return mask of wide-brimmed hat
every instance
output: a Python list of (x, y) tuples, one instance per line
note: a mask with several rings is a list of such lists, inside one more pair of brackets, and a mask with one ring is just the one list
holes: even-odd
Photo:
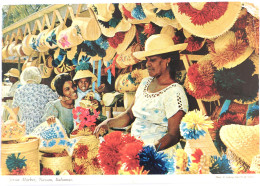
[(49, 50), (49, 48), (46, 44), (45, 40), (46, 34), (51, 30), (47, 29), (42, 31), (37, 35), (36, 40), (36, 47), (37, 51), (41, 52), (45, 52)]
[(246, 23), (246, 27), (245, 29), (249, 45), (251, 47), (255, 50), (255, 53), (259, 55), (259, 18), (260, 17), (256, 18), (252, 16), (248, 15), (247, 18)]
[(4, 74), (5, 76), (10, 77), (10, 76), (19, 78), (20, 77), (20, 73), (18, 69), (14, 68), (11, 68), (8, 72)]
[(146, 15), (144, 11), (141, 3), (120, 3), (119, 8), (122, 14), (129, 23), (134, 24), (150, 23), (151, 19), (150, 14), (148, 14)]
[[(248, 126), (232, 124), (221, 127), (220, 132), (220, 137), (222, 141), (227, 147), (232, 152), (239, 158), (243, 160), (249, 167), (251, 163), (254, 156), (256, 156), (259, 152), (259, 125), (252, 126)], [(233, 161), (237, 161), (231, 157), (228, 157)]]
[(172, 39), (169, 35), (163, 34), (154, 34), (148, 38), (145, 44), (145, 51), (141, 51), (135, 52), (133, 54), (136, 58), (141, 60), (145, 60), (145, 57), (150, 56), (167, 53), (169, 52), (185, 50), (187, 46), (187, 43), (184, 43), (175, 45)]
[(199, 37), (206, 38), (214, 38), (219, 36), (227, 31), (232, 27), (239, 15), (242, 6), (241, 2), (191, 2), (189, 3), (172, 3), (172, 10), (174, 15), (183, 28), (194, 35)]
[(106, 55), (103, 59), (105, 67), (106, 65), (107, 67), (107, 62), (111, 61), (114, 57), (116, 53), (116, 50), (112, 47), (110, 45), (106, 51)]
[(214, 66), (218, 69), (223, 68), (232, 68), (242, 63), (243, 62), (252, 54), (253, 50), (250, 46), (241, 39), (237, 38), (236, 37), (235, 33), (231, 31), (229, 31), (217, 38), (212, 46), (208, 47), (212, 58), (212, 62)]
[(94, 82), (98, 79), (97, 78), (91, 71), (87, 70), (78, 70), (75, 75), (73, 79), (73, 81), (78, 80), (83, 78), (87, 78), (90, 77), (93, 83)]
[(115, 48), (117, 53), (119, 54), (123, 52), (127, 49), (129, 45), (133, 40), (135, 36), (136, 32), (136, 26), (134, 25), (132, 25), (129, 31), (125, 32), (117, 32), (114, 37), (107, 38), (108, 42), (111, 47)]
[(91, 16), (93, 17), (95, 16), (97, 20), (102, 33), (104, 35), (108, 37), (112, 37), (118, 32), (124, 32), (128, 31), (131, 27), (131, 24), (126, 20), (124, 16), (120, 11), (118, 6), (120, 5), (116, 4), (113, 4), (109, 3), (111, 4), (95, 4), (89, 5), (89, 11)]
[(8, 47), (8, 55), (11, 56), (17, 56), (17, 53), (15, 49), (16, 43), (14, 40), (12, 43), (11, 41), (11, 43)]
[(62, 30), (66, 28), (65, 24), (63, 23), (61, 24), (47, 32), (45, 36), (45, 41), (46, 45), (49, 49), (53, 49), (57, 47), (58, 46), (57, 43), (57, 36), (60, 32)]
[(2, 49), (2, 59), (5, 59), (9, 57), (8, 50), (8, 48), (9, 44), (6, 44)]
[[(163, 27), (169, 25), (170, 25), (176, 28), (181, 28), (181, 27), (178, 22), (175, 18), (175, 17), (171, 9), (170, 3), (168, 3), (168, 9), (166, 9), (166, 5), (165, 4), (161, 6), (159, 5), (162, 3), (142, 3), (143, 8), (146, 15), (150, 15), (148, 16), (150, 17), (152, 22), (161, 27)], [(165, 9), (157, 8), (159, 7), (163, 7)]]
[(17, 44), (14, 48), (15, 49), (17, 54), (19, 57), (25, 56), (27, 55), (23, 52), (22, 47), (22, 43)]

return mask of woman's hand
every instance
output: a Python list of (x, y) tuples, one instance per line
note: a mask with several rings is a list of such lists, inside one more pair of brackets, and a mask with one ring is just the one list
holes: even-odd
[(56, 122), (56, 120), (55, 116), (49, 116), (46, 120), (49, 125), (50, 125)]
[(108, 119), (104, 121), (97, 126), (96, 127), (93, 134), (96, 135), (97, 139), (98, 138), (100, 133), (100, 129), (102, 128), (106, 131), (108, 131), (109, 127), (109, 123), (110, 119)]

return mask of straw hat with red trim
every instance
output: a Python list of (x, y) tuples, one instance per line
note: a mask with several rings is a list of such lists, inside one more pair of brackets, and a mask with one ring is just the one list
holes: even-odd
[[(221, 127), (220, 132), (220, 137), (222, 141), (227, 147), (230, 150), (231, 154), (228, 154), (228, 158), (233, 162), (233, 161), (239, 163), (245, 163), (248, 167), (250, 166), (254, 156), (255, 156), (260, 153), (259, 152), (259, 125), (252, 126), (248, 126), (232, 124)], [(236, 160), (240, 160), (240, 162), (238, 161)]]
[(112, 37), (118, 32), (124, 32), (128, 31), (131, 27), (131, 24), (126, 20), (124, 16), (120, 11), (117, 4), (107, 3), (109, 4), (95, 4), (89, 5), (90, 10), (89, 11), (92, 16), (92, 17), (96, 16), (102, 34), (108, 37)]
[[(111, 47), (115, 48), (117, 53), (119, 54), (125, 51), (133, 40), (135, 36), (136, 32), (136, 26), (134, 25), (132, 25), (129, 31), (125, 32), (117, 32), (114, 37), (108, 38), (107, 37), (108, 43), (109, 43)], [(120, 39), (121, 38), (123, 39)]]
[(57, 47), (58, 46), (57, 43), (57, 36), (60, 32), (61, 31), (66, 28), (65, 24), (61, 24), (59, 25), (55, 28), (47, 32), (45, 36), (45, 42), (47, 47), (51, 49), (53, 49)]
[(236, 37), (235, 33), (231, 31), (229, 31), (224, 34), (216, 39), (214, 43), (214, 46), (208, 47), (212, 58), (212, 62), (214, 66), (218, 69), (223, 68), (232, 68), (242, 63), (243, 62), (252, 54), (253, 50), (250, 46), (241, 39), (237, 38)]
[(194, 35), (199, 37), (206, 38), (214, 38), (220, 36), (231, 28), (237, 19), (241, 10), (242, 6), (241, 2), (191, 2), (189, 3), (172, 3), (172, 10), (174, 15), (183, 28)]
[(134, 57), (141, 60), (145, 60), (145, 57), (150, 56), (166, 53), (177, 51), (185, 50), (187, 46), (187, 43), (184, 43), (175, 45), (172, 39), (169, 35), (165, 34), (154, 34), (148, 38), (145, 44), (145, 50), (143, 51), (138, 51), (133, 53)]

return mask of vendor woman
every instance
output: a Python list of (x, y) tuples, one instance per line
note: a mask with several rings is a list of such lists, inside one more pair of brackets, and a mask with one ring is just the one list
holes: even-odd
[(134, 52), (133, 55), (140, 60), (147, 60), (146, 65), (150, 77), (143, 79), (137, 90), (133, 104), (125, 112), (114, 118), (106, 120), (97, 126), (94, 133), (98, 136), (101, 127), (107, 130), (112, 127), (126, 127), (132, 123), (131, 134), (136, 137), (140, 137), (146, 145), (154, 145), (156, 149), (161, 150), (168, 149), (178, 143), (180, 139), (180, 133), (179, 126), (182, 118), (188, 110), (188, 101), (184, 90), (182, 86), (175, 81), (176, 65), (181, 62), (180, 59), (179, 51), (184, 50), (188, 44), (182, 44), (174, 45), (173, 41), (170, 36), (163, 34), (156, 34), (148, 38), (145, 45), (145, 51)]
[(74, 129), (73, 116), (72, 111), (74, 107), (75, 100), (78, 98), (76, 89), (76, 85), (73, 82), (70, 75), (67, 73), (63, 73), (56, 76), (54, 82), (54, 86), (59, 96), (60, 96), (59, 99), (49, 102), (46, 106), (44, 115), (42, 118), (43, 121), (48, 120), (46, 121), (50, 124), (55, 122), (55, 118), (58, 118), (62, 124), (68, 136), (69, 136), (73, 129)]

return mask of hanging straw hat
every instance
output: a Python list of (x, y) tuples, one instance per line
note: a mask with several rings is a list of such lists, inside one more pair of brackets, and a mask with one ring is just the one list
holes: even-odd
[(29, 46), (29, 42), (32, 35), (30, 34), (26, 35), (23, 39), (22, 44), (22, 49), (26, 56), (30, 56), (33, 52), (33, 49)]
[[(125, 32), (117, 32), (114, 37), (108, 38), (107, 37), (108, 43), (109, 43), (111, 47), (115, 48), (117, 53), (119, 54), (125, 51), (134, 38), (136, 33), (136, 26), (134, 25), (132, 25), (129, 31)], [(119, 39), (119, 38), (123, 38), (124, 39)]]
[(206, 38), (214, 38), (219, 36), (227, 31), (232, 27), (239, 15), (242, 6), (240, 2), (192, 2), (188, 3), (172, 3), (172, 10), (176, 18), (183, 28), (194, 35), (199, 37)]
[(253, 49), (246, 44), (243, 40), (236, 38), (235, 32), (229, 31), (224, 34), (216, 39), (214, 43), (214, 46), (209, 47), (209, 50), (212, 58), (212, 62), (214, 66), (218, 69), (223, 68), (232, 68), (240, 64), (246, 60), (252, 53)]
[(5, 59), (9, 57), (8, 50), (9, 44), (8, 44), (4, 46), (2, 50), (2, 59)]
[(73, 25), (59, 32), (58, 36), (57, 37), (57, 41), (58, 41), (57, 45), (61, 48), (63, 49), (67, 49), (78, 45), (82, 43), (84, 40), (81, 34), (81, 31), (78, 25)]
[(103, 59), (105, 67), (106, 66), (107, 68), (107, 62), (108, 62), (113, 59), (116, 53), (116, 50), (112, 47), (110, 45), (106, 51), (106, 55)]
[(118, 32), (124, 32), (128, 31), (131, 27), (131, 25), (124, 17), (120, 11), (118, 7), (118, 4), (113, 4), (109, 3), (111, 4), (95, 4), (89, 5), (90, 10), (89, 11), (91, 16), (94, 17), (94, 13), (97, 19), (102, 34), (108, 37), (112, 37)]
[(42, 31), (37, 35), (36, 40), (36, 47), (37, 51), (41, 52), (45, 52), (49, 50), (49, 48), (46, 44), (45, 39), (46, 35), (49, 31), (49, 29), (47, 29)]
[(227, 147), (235, 156), (228, 158), (232, 161), (236, 161), (235, 155), (236, 156), (246, 163), (250, 167), (253, 157), (259, 154), (259, 125), (252, 126), (248, 126), (232, 124), (221, 127), (220, 132), (220, 137), (222, 141)]
[(57, 47), (58, 46), (57, 41), (57, 35), (59, 35), (59, 34), (62, 30), (67, 28), (65, 24), (66, 23), (61, 23), (61, 24), (57, 26), (58, 27), (52, 29), (46, 33), (45, 38), (45, 42), (47, 47), (51, 49), (53, 49)]
[(16, 43), (14, 40), (13, 43), (12, 41), (8, 48), (8, 55), (11, 56), (17, 56), (17, 53), (15, 49)]
[(246, 24), (246, 28), (245, 29), (249, 45), (251, 47), (255, 50), (255, 53), (259, 55), (259, 17), (257, 18), (251, 16), (247, 16)]
[(22, 47), (22, 43), (17, 44), (14, 48), (15, 49), (17, 54), (19, 57), (25, 56), (27, 55), (23, 52)]
[(18, 69), (14, 68), (11, 68), (8, 72), (4, 74), (5, 76), (9, 77), (10, 76), (19, 78), (20, 77), (20, 73)]
[(98, 23), (94, 16), (92, 17), (75, 17), (72, 21), (72, 26), (78, 26), (80, 28), (81, 34), (84, 40), (86, 40), (93, 41), (98, 39), (101, 35), (101, 31), (99, 27)]
[[(148, 17), (150, 17), (152, 22), (161, 27), (163, 27), (169, 25), (174, 26), (172, 27), (178, 28), (180, 29), (181, 27), (178, 22), (175, 18), (175, 17), (171, 9), (171, 6), (169, 5), (166, 11), (165, 9), (165, 5), (161, 5), (164, 6), (164, 10), (159, 8), (161, 3), (142, 3), (143, 8), (146, 15), (151, 15)], [(156, 4), (157, 6), (154, 5)], [(169, 4), (171, 3), (167, 3)]]
[(184, 43), (188, 43), (188, 45), (186, 49), (186, 51), (193, 52), (198, 51), (204, 46), (206, 39), (204, 38), (202, 38), (194, 36), (190, 33), (184, 29), (183, 28), (183, 33), (186, 38), (184, 41)]
[(136, 58), (141, 60), (145, 60), (145, 57), (150, 56), (166, 53), (170, 52), (177, 51), (185, 50), (187, 46), (187, 43), (184, 43), (175, 45), (172, 39), (169, 35), (163, 34), (154, 34), (148, 38), (145, 44), (145, 51), (141, 51), (135, 52), (133, 54)]
[(148, 14), (146, 15), (141, 4), (142, 3), (120, 3), (119, 8), (122, 14), (129, 23), (134, 24), (150, 23), (151, 19), (150, 14)]

